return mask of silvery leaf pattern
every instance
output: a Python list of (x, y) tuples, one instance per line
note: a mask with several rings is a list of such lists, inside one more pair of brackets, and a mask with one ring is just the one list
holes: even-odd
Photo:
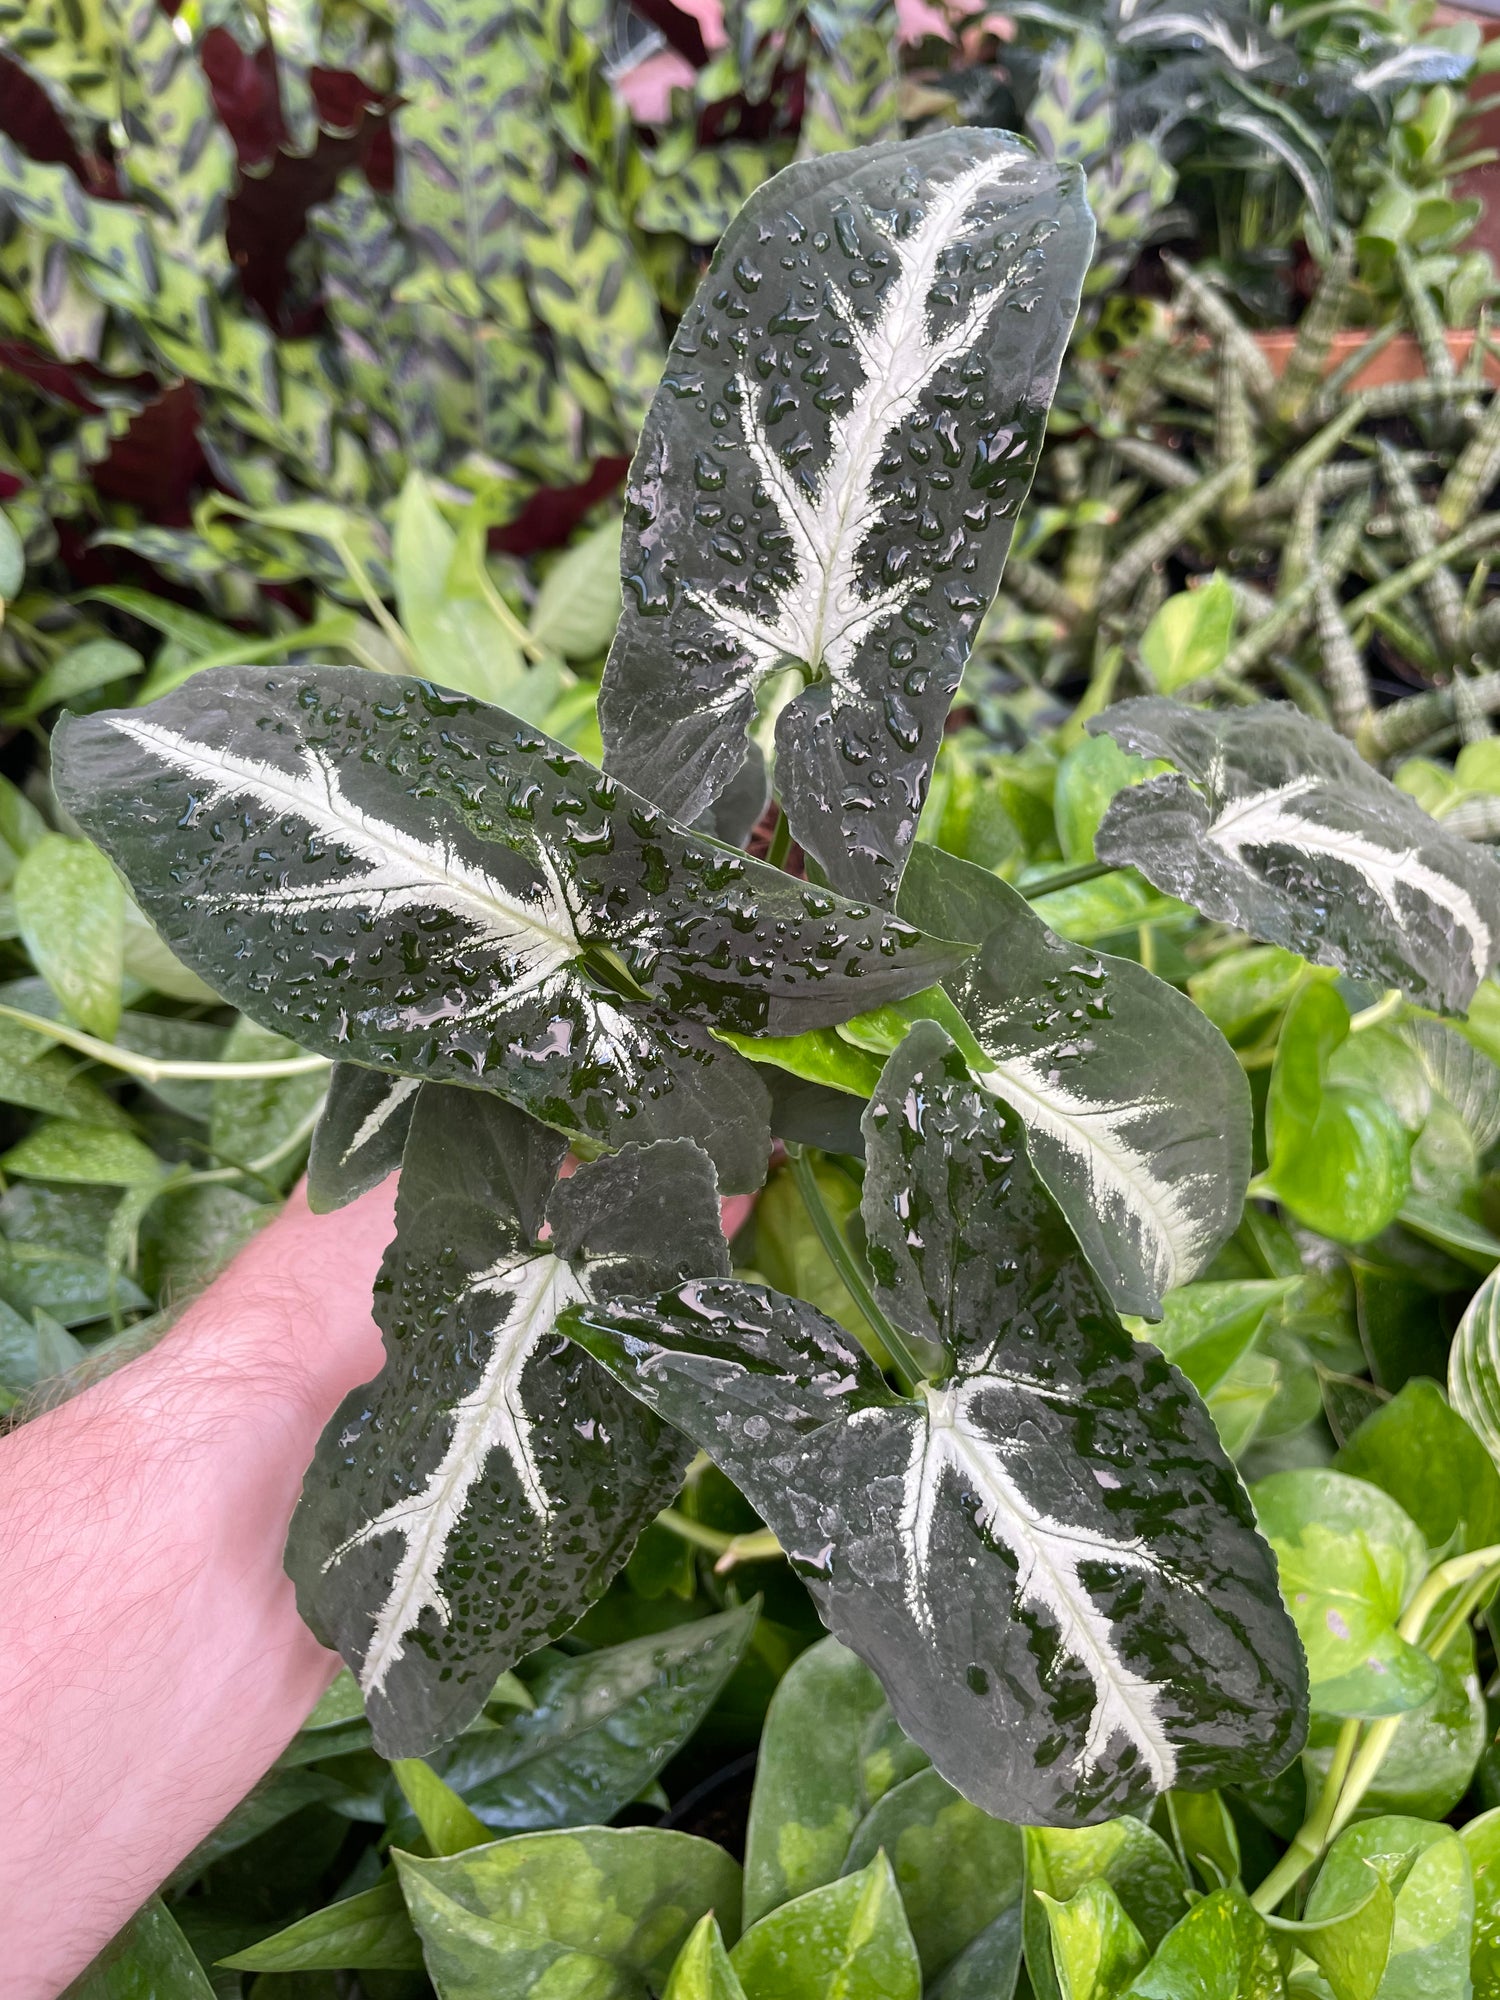
[(820, 891), (684, 828), (527, 724), (471, 699), (357, 669), (327, 668), (268, 674), (251, 668), (208, 671), (148, 708), (66, 719), (57, 732), (58, 796), (126, 873), (142, 906), (178, 955), (255, 1020), (335, 1059), (496, 1091), (548, 1123), (607, 1145), (683, 1134), (701, 1140), (729, 1191), (759, 1185), (768, 1149), (765, 1090), (749, 1064), (710, 1037), (714, 1026), (752, 1035), (799, 1032), (921, 988), (964, 956), (895, 919)]
[(1441, 826), (1364, 762), (1352, 744), (1287, 705), (1269, 703), (1213, 714), (1150, 696), (1113, 707), (1089, 724), (1139, 755), (1171, 761), (1177, 770), (1116, 794), (1094, 843), (1100, 860), (1136, 867), (1154, 886), (1258, 937), (1445, 1011), (1463, 1012), (1500, 954), (1500, 862)]
[(324, 1430), (291, 1531), (287, 1560), (304, 1618), (355, 1672), (382, 1753), (416, 1756), (457, 1733), (481, 1706), (498, 1674), (573, 1623), (600, 1592), (680, 1480), (688, 1457), (680, 1440), (554, 1329), (561, 1309), (600, 1294), (652, 1292), (687, 1275), (727, 1271), (713, 1168), (703, 1151), (686, 1138), (628, 1147), (556, 1180), (566, 1141), (514, 1108), (484, 1093), (422, 1085), (402, 1166), (395, 1235), (376, 1288), (376, 1311), (388, 1357), (380, 1376), (347, 1397)]
[(399, 1168), (421, 1080), (415, 1077), (396, 1076), (350, 1063), (334, 1064), (324, 1109), (313, 1135), (308, 1165), (307, 1198), (315, 1213), (337, 1209), (371, 1189)]
[(875, 1668), (899, 1721), (954, 1786), (987, 1811), (1023, 1823), (1073, 1824), (1127, 1811), (1160, 1789), (1210, 1787), (1274, 1773), (1299, 1748), (1308, 1721), (1303, 1660), (1247, 1496), (1194, 1389), (1150, 1346), (1130, 1340), (1028, 1160), (1019, 1117), (974, 1082), (955, 1046), (937, 1023), (919, 1022), (888, 1062), (865, 1120), (867, 1166), (863, 1211), (880, 1301), (894, 1322), (947, 1357), (943, 1372), (903, 1398), (836, 1325), (806, 1303), (748, 1284), (692, 1283), (650, 1304), (579, 1304), (563, 1324), (652, 1409), (688, 1433), (746, 1493), (781, 1540), (831, 1630)]
[(624, 610), (600, 695), (607, 768), (682, 819), (695, 819), (728, 785), (743, 761), (759, 688), (782, 667), (800, 667), (805, 684), (775, 724), (775, 786), (798, 840), (843, 891), (889, 903), (911, 844), (946, 715), (977, 627), (996, 591), (1017, 511), (1027, 494), (1094, 235), (1077, 167), (1040, 160), (1012, 135), (966, 128), (795, 164), (753, 193), (729, 230), (676, 336), (631, 469), (622, 560)]
[(981, 946), (945, 985), (982, 1049), (984, 1062), (971, 1062), (976, 1082), (1022, 1117), (1032, 1162), (1060, 1207), (1118, 1311), (1157, 1317), (1165, 1292), (1192, 1279), (1205, 1267), (1239, 1221), (1251, 1161), (1251, 1103), (1245, 1073), (1219, 1031), (1188, 998), (1134, 962), (1093, 952), (1053, 934), (1019, 893), (993, 874), (922, 843), (914, 848), (897, 906), (911, 921)]

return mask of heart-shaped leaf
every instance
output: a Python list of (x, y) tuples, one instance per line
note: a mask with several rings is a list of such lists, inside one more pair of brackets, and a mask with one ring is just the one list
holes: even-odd
[(1261, 938), (1446, 1011), (1462, 1012), (1500, 953), (1500, 863), (1444, 828), (1365, 763), (1353, 746), (1325, 726), (1280, 703), (1209, 714), (1154, 696), (1120, 704), (1089, 723), (1138, 755), (1168, 759), (1177, 771), (1123, 791), (1113, 801), (1096, 837), (1097, 857), (1117, 866), (1134, 865), (1153, 885)]
[(908, 1400), (816, 1309), (751, 1285), (692, 1284), (649, 1305), (579, 1305), (563, 1324), (648, 1404), (683, 1429), (742, 1487), (804, 1576), (827, 1625), (876, 1669), (902, 1725), (959, 1791), (996, 1816), (1041, 1823), (1099, 1818), (1174, 1784), (1203, 1786), (1280, 1767), (1306, 1730), (1301, 1655), (1246, 1498), (1195, 1392), (1153, 1349), (1129, 1339), (1028, 1160), (1020, 1121), (972, 1080), (951, 1041), (935, 1023), (919, 1023), (888, 1062), (866, 1120), (865, 1223), (881, 1304), (914, 1345), (944, 1356), (942, 1369)]
[(912, 841), (946, 714), (980, 619), (996, 591), (1017, 510), (1026, 496), (1094, 235), (1077, 167), (1042, 161), (1010, 135), (968, 127), (796, 164), (753, 193), (722, 240), (710, 272), (678, 330), (631, 469), (622, 562), (626, 601), (599, 704), (609, 769), (682, 819), (696, 818), (742, 764), (758, 686), (781, 668), (798, 666), (806, 683), (777, 723), (777, 789), (797, 838), (839, 888), (888, 903)]
[(143, 906), (176, 951), (254, 1019), (336, 1059), (495, 1090), (546, 1121), (606, 1144), (686, 1134), (701, 1139), (728, 1190), (759, 1185), (767, 1150), (764, 1089), (747, 1066), (705, 1032), (798, 1033), (923, 986), (964, 954), (681, 829), (559, 745), (500, 711), (419, 683), (334, 667), (281, 676), (231, 669), (202, 675), (151, 708), (68, 719), (57, 734), (58, 793), (131, 878)]
[(379, 1748), (387, 1756), (419, 1755), (453, 1735), (480, 1708), (498, 1673), (576, 1621), (674, 1489), (687, 1463), (682, 1443), (553, 1330), (560, 1309), (595, 1292), (646, 1292), (690, 1274), (728, 1269), (711, 1164), (687, 1139), (626, 1148), (555, 1183), (565, 1141), (508, 1105), (482, 1094), (424, 1085), (412, 1121), (398, 1197), (397, 1231), (377, 1285), (376, 1314), (386, 1340), (387, 1364), (375, 1383), (352, 1391), (324, 1431), (291, 1529), (287, 1558), (304, 1618), (356, 1671)]
[(1250, 1170), (1250, 1098), (1244, 1072), (1220, 1033), (1192, 1002), (1139, 965), (1068, 943), (1045, 926), (1018, 892), (989, 872), (919, 843), (903, 877), (899, 908), (912, 922), (982, 946), (945, 984), (987, 1059), (974, 1067), (975, 1079), (1021, 1115), (1032, 1160), (1119, 1310), (1155, 1317), (1166, 1293), (1204, 1268), (1238, 1222)]

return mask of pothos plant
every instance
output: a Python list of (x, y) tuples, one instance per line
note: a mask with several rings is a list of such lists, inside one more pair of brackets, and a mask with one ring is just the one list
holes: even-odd
[[(632, 469), (622, 563), (625, 608), (603, 687), (604, 770), (472, 697), (353, 669), (207, 670), (150, 707), (65, 720), (55, 737), (58, 797), (119, 865), (174, 952), (248, 1015), (337, 1063), (310, 1167), (312, 1201), (331, 1208), (401, 1167), (396, 1233), (375, 1290), (387, 1365), (334, 1415), (309, 1473), (287, 1551), (305, 1617), (351, 1664), (382, 1751), (415, 1755), (458, 1735), (508, 1667), (575, 1623), (704, 1450), (742, 1490), (941, 1776), (988, 1813), (1064, 1826), (1126, 1812), (1153, 1795), (1269, 1776), (1307, 1733), (1307, 1668), (1247, 1495), (1190, 1380), (1121, 1324), (1203, 1270), (1238, 1223), (1251, 1163), (1245, 1073), (1206, 1015), (1144, 968), (1068, 944), (997, 876), (913, 843), (945, 717), (1026, 492), (1092, 244), (1079, 175), (998, 134), (964, 129), (797, 165), (751, 197), (680, 327)], [(1325, 728), (1282, 709), (1214, 716), (1147, 699), (1101, 718), (1124, 745), (1169, 767), (1110, 805), (1097, 852), (1260, 937), (1444, 1008), (1462, 1008), (1500, 945), (1500, 868), (1440, 828)], [(860, 1341), (806, 1300), (730, 1277), (717, 1199), (759, 1185), (776, 1139), (785, 1146), (865, 1331)], [(768, 771), (806, 879), (734, 847), (762, 810)], [(819, 1192), (815, 1153), (838, 1154), (862, 1180), (862, 1245), (843, 1234)]]

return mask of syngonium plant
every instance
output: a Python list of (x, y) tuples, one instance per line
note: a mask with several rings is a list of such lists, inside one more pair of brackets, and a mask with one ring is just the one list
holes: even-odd
[[(622, 623), (603, 688), (604, 772), (502, 711), (423, 682), (343, 668), (208, 670), (147, 708), (66, 719), (56, 735), (59, 797), (118, 863), (171, 947), (248, 1015), (335, 1062), (309, 1192), (331, 1208), (401, 1167), (396, 1232), (375, 1290), (387, 1365), (335, 1413), (308, 1475), (287, 1554), (307, 1621), (351, 1663), (384, 1752), (419, 1754), (460, 1731), (506, 1668), (578, 1620), (704, 1449), (758, 1507), (832, 1629), (874, 1668), (901, 1723), (966, 1796), (1009, 1819), (1068, 1825), (1126, 1811), (1154, 1793), (1266, 1776), (1297, 1752), (1307, 1727), (1304, 1659), (1246, 1494), (1187, 1378), (1120, 1325), (1202, 1271), (1237, 1223), (1250, 1171), (1250, 1101), (1242, 1070), (1208, 1018), (1146, 969), (1065, 943), (998, 877), (913, 842), (944, 719), (1026, 490), (1092, 244), (1079, 176), (1002, 135), (962, 129), (795, 166), (746, 205), (680, 329), (630, 477)], [(1460, 1008), (1500, 939), (1500, 871), (1444, 835), (1325, 729), (1279, 711), (1217, 718), (1156, 701), (1104, 717), (1127, 743), (1177, 767), (1115, 801), (1099, 849), (1244, 928)], [(806, 1301), (731, 1276), (717, 1199), (760, 1184), (775, 1137), (786, 1144), (862, 1320), (860, 1341)], [(764, 798), (760, 739), (786, 822), (810, 858), (806, 881), (734, 848)], [(808, 1148), (841, 1154), (863, 1184), (860, 1248), (821, 1204)]]

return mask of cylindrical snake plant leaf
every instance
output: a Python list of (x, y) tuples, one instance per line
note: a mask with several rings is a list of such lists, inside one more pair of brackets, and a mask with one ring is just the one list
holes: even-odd
[(573, 1623), (605, 1586), (681, 1478), (688, 1455), (682, 1442), (553, 1329), (561, 1308), (599, 1293), (637, 1293), (728, 1268), (713, 1170), (704, 1152), (685, 1138), (626, 1148), (556, 1181), (566, 1141), (508, 1105), (474, 1093), (423, 1085), (412, 1121), (397, 1202), (397, 1230), (376, 1285), (376, 1315), (387, 1345), (382, 1374), (351, 1392), (324, 1430), (291, 1531), (286, 1558), (307, 1623), (341, 1652), (360, 1682), (378, 1747), (388, 1756), (420, 1755), (457, 1733), (483, 1704), (499, 1674)]
[(807, 682), (778, 719), (776, 789), (796, 837), (840, 890), (889, 904), (914, 834), (946, 714), (981, 617), (995, 594), (1017, 511), (1028, 490), (1093, 236), (1077, 168), (1043, 162), (1010, 136), (966, 128), (792, 166), (754, 193), (729, 231), (676, 337), (631, 470), (623, 547), (624, 611), (603, 683), (600, 710), (608, 769), (681, 819), (697, 818), (742, 763), (759, 683), (794, 664)]
[(1500, 864), (1433, 820), (1373, 769), (1334, 731), (1285, 705), (1265, 704), (1214, 715), (1155, 697), (1123, 703), (1089, 725), (1136, 754), (1167, 759), (1177, 769), (1115, 796), (1098, 830), (1096, 853), (1116, 866), (1134, 865), (1157, 887), (1256, 937), (1385, 987), (1396, 986), (1423, 1005), (1461, 1013), (1500, 952)]
[(806, 1303), (748, 1284), (695, 1283), (650, 1303), (581, 1304), (562, 1324), (652, 1409), (687, 1432), (744, 1491), (779, 1537), (831, 1630), (876, 1670), (899, 1721), (951, 1783), (985, 1811), (1026, 1824), (1077, 1824), (1124, 1812), (1164, 1788), (1200, 1789), (1276, 1771), (1306, 1734), (1307, 1694), (1301, 1651), (1245, 1493), (1193, 1388), (1154, 1349), (1127, 1336), (1028, 1159), (1021, 1120), (974, 1082), (945, 1031), (923, 1021), (891, 1056), (866, 1117), (865, 1222), (880, 1301), (891, 1318), (946, 1355), (945, 1372), (904, 1399), (832, 1322)]
[(820, 891), (686, 829), (515, 717), (465, 697), (352, 668), (207, 670), (149, 708), (66, 719), (55, 734), (59, 795), (133, 882), (139, 901), (178, 954), (258, 1022), (336, 1060), (494, 1091), (554, 1126), (607, 1145), (682, 1134), (702, 1140), (729, 1191), (760, 1185), (768, 1146), (765, 1090), (749, 1065), (710, 1036), (715, 1027), (750, 1035), (798, 1033), (920, 989), (960, 963), (968, 948), (931, 941), (901, 921)]

